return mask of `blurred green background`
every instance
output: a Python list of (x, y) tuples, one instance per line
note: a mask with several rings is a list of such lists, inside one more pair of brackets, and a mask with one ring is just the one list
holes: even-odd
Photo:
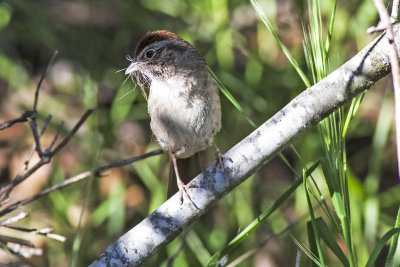
[[(0, 2), (0, 122), (17, 117), (25, 110), (32, 108), (35, 87), (54, 51), (59, 53), (42, 86), (39, 101), (39, 123), (49, 114), (54, 115), (49, 130), (41, 139), (44, 144), (50, 143), (60, 121), (65, 121), (64, 134), (75, 124), (87, 108), (96, 108), (95, 112), (74, 137), (70, 144), (55, 157), (52, 162), (14, 190), (11, 201), (25, 198), (81, 172), (124, 158), (134, 156), (158, 148), (151, 135), (146, 103), (141, 93), (132, 81), (127, 81), (122, 70), (128, 66), (127, 55), (132, 55), (135, 44), (147, 32), (160, 29), (170, 30), (195, 45), (222, 82), (243, 107), (244, 112), (259, 126), (306, 88), (289, 63), (271, 34), (259, 20), (249, 1), (208, 0), (200, 1), (179, 0), (117, 1), (14, 0)], [(144, 218), (165, 200), (169, 164), (167, 155), (161, 155), (121, 168), (110, 170), (105, 178), (81, 182), (36, 201), (25, 208), (31, 216), (20, 224), (29, 227), (53, 227), (56, 233), (68, 237), (65, 243), (12, 231), (8, 234), (28, 238), (45, 252), (28, 260), (38, 266), (86, 266), (117, 238)], [(393, 122), (393, 101), (391, 79), (385, 78), (377, 83), (366, 95), (347, 136), (347, 149), (350, 174), (349, 185), (352, 201), (352, 218), (355, 241), (365, 243), (357, 253), (365, 262), (375, 240), (394, 225), (396, 213), (400, 203)], [(295, 179), (294, 173), (277, 157), (228, 195), (193, 225), (184, 245), (174, 262), (175, 266), (201, 266), (282, 194)], [(299, 188), (289, 200), (241, 244), (229, 257), (229, 263), (238, 260), (238, 266), (295, 266), (298, 249), (291, 236), (306, 245), (306, 222), (309, 218), (303, 188)], [(329, 65), (334, 70), (376, 37), (366, 34), (366, 29), (377, 23), (377, 13), (371, 0), (338, 1)], [(258, 1), (276, 28), (281, 39), (305, 72), (307, 68), (304, 57), (302, 23), (308, 23), (306, 1), (298, 0)], [(0, 133), (0, 182), (3, 186), (15, 175), (33, 141), (28, 124), (20, 124)], [(239, 111), (221, 94), (223, 126), (215, 141), (224, 152), (254, 130)], [(318, 130), (314, 128), (297, 139), (294, 145), (303, 159), (298, 159), (292, 149), (283, 152), (297, 172), (320, 157), (322, 149)], [(182, 239), (178, 238), (150, 260), (149, 266), (164, 266), (181, 245)], [(333, 0), (321, 2), (323, 25), (329, 23)], [(0, 264), (17, 260), (5, 252), (0, 252)], [(338, 260), (328, 254), (327, 264), (333, 267)], [(322, 171), (318, 169), (313, 177), (318, 181)], [(304, 254), (300, 260), (305, 263), (310, 262)]]

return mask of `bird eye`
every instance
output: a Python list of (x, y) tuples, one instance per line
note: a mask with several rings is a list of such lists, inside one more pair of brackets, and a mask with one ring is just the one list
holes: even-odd
[(149, 59), (153, 57), (155, 53), (154, 50), (148, 50), (145, 54), (146, 58), (150, 58)]

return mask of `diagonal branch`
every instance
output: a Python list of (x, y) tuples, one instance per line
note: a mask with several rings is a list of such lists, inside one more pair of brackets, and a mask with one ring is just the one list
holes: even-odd
[[(266, 122), (226, 153), (234, 162), (226, 162), (225, 173), (217, 166), (211, 166), (198, 176), (190, 183), (191, 187), (188, 192), (200, 210), (196, 210), (187, 200), (183, 205), (179, 205), (179, 196), (177, 193), (141, 222), (109, 246), (103, 254), (91, 264), (92, 267), (99, 266), (135, 266), (141, 264), (172, 240), (187, 227), (195, 221), (213, 205), (286, 147), (298, 136), (363, 91), (369, 88), (377, 81), (390, 72), (389, 53), (389, 45), (386, 39), (381, 35), (346, 63), (317, 84), (303, 92)], [(396, 37), (396, 41), (399, 45), (399, 24), (393, 27)]]

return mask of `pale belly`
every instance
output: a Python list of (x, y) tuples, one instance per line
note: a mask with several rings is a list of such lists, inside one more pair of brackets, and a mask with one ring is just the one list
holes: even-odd
[(153, 132), (162, 149), (181, 158), (186, 158), (191, 156), (195, 153), (205, 149), (212, 145), (214, 135), (221, 129), (221, 118), (220, 103), (218, 93), (216, 86), (207, 91), (197, 95), (188, 97), (187, 93), (180, 93), (174, 88), (169, 88), (164, 84), (153, 83), (151, 87), (150, 95), (148, 101), (148, 108), (151, 119), (150, 125)]

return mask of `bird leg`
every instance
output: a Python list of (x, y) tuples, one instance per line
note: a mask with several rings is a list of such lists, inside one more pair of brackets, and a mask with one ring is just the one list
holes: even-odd
[(219, 163), (220, 166), (224, 171), (225, 169), (223, 161), (225, 158), (225, 160), (229, 160), (232, 164), (233, 162), (233, 160), (229, 157), (221, 153), (221, 152), (218, 147), (217, 147), (215, 143), (213, 143), (214, 146), (216, 150), (215, 155), (217, 160), (217, 164)]
[(177, 181), (177, 185), (179, 190), (180, 198), (180, 203), (182, 206), (183, 200), (183, 193), (186, 197), (198, 211), (199, 209), (195, 203), (193, 201), (185, 189), (191, 187), (183, 183), (181, 179), (179, 174), (177, 165), (176, 156), (172, 154), (170, 154), (175, 172)]

